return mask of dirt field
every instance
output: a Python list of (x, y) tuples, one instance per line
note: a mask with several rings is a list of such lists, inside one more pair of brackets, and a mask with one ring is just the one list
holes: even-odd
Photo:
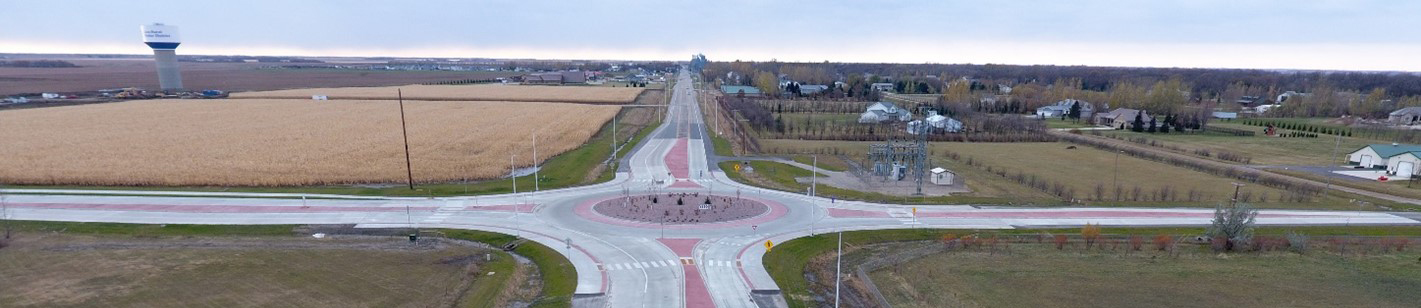
[[(294, 70), (256, 69), (273, 63), (211, 63), (181, 62), (181, 68), (185, 87), (191, 89), (217, 89), (229, 91), (257, 91), (312, 87), (384, 86), (470, 79), (485, 79), (518, 75), (514, 72), (457, 72), (435, 71), (374, 71), (311, 69)], [(84, 67), (74, 68), (22, 68), (0, 67), (0, 96), (21, 93), (59, 92), (79, 92), (110, 88), (136, 87), (148, 89), (158, 89), (156, 70), (153, 60), (66, 60)]]
[(231, 98), (271, 98), (309, 99), (314, 95), (325, 95), (332, 99), (396, 99), (398, 88), (405, 99), (432, 100), (565, 102), (611, 104), (632, 103), (645, 88), (630, 88), (575, 86), (546, 86), (504, 85), (407, 85), (395, 87), (371, 87), (319, 88), (233, 93)]
[(1173, 257), (1149, 248), (1127, 256), (1121, 250), (1083, 252), (1077, 247), (1059, 251), (1047, 244), (1012, 244), (1009, 252), (989, 253), (986, 249), (941, 253), (871, 273), (873, 280), (894, 307), (1300, 307), (1414, 307), (1421, 299), (1421, 267), (1417, 263), (1417, 252), (1405, 252), (1342, 257), (1332, 253), (1316, 251), (1303, 255), (1287, 252), (1256, 252), (1223, 256), (1193, 247), (1181, 247), (1182, 254)]
[[(449, 306), (474, 297), (491, 301), (499, 291), (485, 291), (478, 281), (483, 279), (506, 281), (511, 269), (508, 255), (461, 245), (433, 243), (415, 246), (398, 238), (234, 238), (230, 237), (164, 238), (142, 238), (21, 233), (14, 244), (0, 251), (0, 306), (9, 307), (417, 307)], [(485, 252), (497, 255), (492, 264), (484, 261)], [(478, 303), (462, 303), (479, 308)], [(491, 277), (487, 271), (500, 271)]]
[[(0, 178), (7, 183), (53, 185), (178, 185), (254, 186), (375, 183), (403, 183), (406, 178), (397, 102), (372, 100), (332, 101), (244, 99), (240, 100), (154, 100), (6, 111), (0, 112), (0, 131), (5, 132), (6, 145), (0, 149)], [(405, 101), (415, 182), (441, 182), (455, 180), (492, 178), (508, 174), (510, 153), (516, 153), (518, 166), (531, 165), (532, 133), (539, 132), (538, 161), (580, 146), (617, 112), (619, 107), (529, 102), (441, 102)]]

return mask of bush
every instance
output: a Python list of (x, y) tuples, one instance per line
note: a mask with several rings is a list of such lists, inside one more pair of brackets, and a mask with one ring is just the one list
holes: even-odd
[(1100, 239), (1102, 230), (1098, 224), (1092, 224), (1088, 223), (1082, 227), (1081, 235), (1086, 244), (1086, 250), (1090, 249), (1095, 242)]
[(1304, 254), (1307, 250), (1309, 246), (1308, 245), (1309, 240), (1308, 236), (1298, 233), (1294, 232), (1290, 232), (1285, 236), (1286, 238), (1289, 250), (1300, 254)]
[(1159, 234), (1154, 237), (1153, 241), (1155, 246), (1157, 250), (1161, 251), (1165, 251), (1172, 250), (1174, 244), (1174, 240), (1173, 236), (1165, 234)]
[(1065, 245), (1069, 243), (1069, 238), (1065, 235), (1056, 235), (1052, 238), (1055, 244), (1056, 249), (1061, 250), (1063, 249)]

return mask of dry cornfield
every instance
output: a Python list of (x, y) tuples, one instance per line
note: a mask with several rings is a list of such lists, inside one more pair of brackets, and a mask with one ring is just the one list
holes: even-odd
[(496, 101), (567, 102), (603, 104), (620, 104), (633, 102), (645, 88), (616, 87), (565, 86), (496, 85), (412, 85), (392, 87), (355, 87), (333, 88), (313, 88), (232, 93), (231, 98), (298, 99), (309, 99), (314, 95), (324, 95), (332, 99), (397, 99), (397, 88), (406, 100), (419, 100)]
[[(52, 185), (166, 185), (260, 186), (405, 182), (406, 175), (398, 105), (396, 101), (362, 100), (329, 101), (244, 99), (240, 100), (154, 100), (5, 111), (0, 113), (0, 181), (7, 183)], [(620, 109), (613, 106), (525, 102), (406, 101), (405, 106), (415, 181), (428, 182), (494, 178), (508, 173), (510, 153), (517, 153), (519, 167), (531, 165), (532, 134), (537, 131), (539, 160), (580, 146)]]

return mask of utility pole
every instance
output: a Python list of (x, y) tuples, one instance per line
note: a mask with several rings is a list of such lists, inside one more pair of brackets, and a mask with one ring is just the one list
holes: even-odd
[(534, 193), (539, 192), (539, 174), (540, 166), (538, 165), (537, 146), (537, 135), (538, 134), (534, 133), (533, 138), (533, 150), (532, 165), (534, 169), (534, 180), (535, 188)]
[(1233, 197), (1231, 201), (1231, 207), (1235, 207), (1236, 209), (1236, 205), (1238, 200), (1239, 190), (1245, 184), (1236, 183), (1238, 182), (1234, 182), (1231, 184), (1235, 186), (1235, 191)]
[(517, 192), (516, 177), (517, 179), (515, 161), (516, 154), (510, 154), (510, 177), (512, 181), (513, 189), (513, 194), (516, 196)]
[(408, 186), (410, 190), (414, 190), (412, 174), (412, 166), (409, 149), (407, 129), (406, 124), (404, 107), (402, 99), (402, 90), (397, 88), (397, 95), (399, 103), (402, 134), (404, 142), (404, 149), (406, 161)]
[(842, 255), (842, 231), (838, 231), (838, 243), (836, 263), (835, 284), (835, 308), (838, 308), (840, 305), (840, 290), (842, 278), (841, 277)]
[[(1119, 157), (1123, 150), (1117, 150), (1115, 157), (1114, 166), (1113, 185), (1114, 185), (1113, 189), (1118, 189), (1119, 185), (1118, 184), (1118, 167)], [(1115, 200), (1118, 201), (1120, 200)]]

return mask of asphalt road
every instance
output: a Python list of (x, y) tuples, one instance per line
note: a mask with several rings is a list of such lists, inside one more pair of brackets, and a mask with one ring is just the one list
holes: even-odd
[[(7, 215), (14, 219), (31, 220), (144, 223), (233, 224), (354, 224), (369, 228), (392, 227), (453, 228), (492, 231), (518, 235), (559, 250), (572, 262), (578, 274), (575, 307), (734, 307), (785, 306), (777, 287), (761, 263), (766, 241), (778, 243), (812, 234), (849, 230), (916, 228), (1021, 228), (1083, 225), (1088, 222), (1111, 226), (1160, 226), (1207, 225), (1213, 213), (1210, 209), (1055, 208), (1044, 209), (984, 208), (948, 205), (912, 206), (837, 201), (784, 192), (764, 190), (734, 182), (711, 167), (703, 137), (706, 132), (688, 73), (682, 72), (676, 84), (665, 122), (624, 162), (628, 166), (610, 182), (590, 186), (491, 196), (440, 198), (389, 198), (322, 195), (320, 200), (261, 198), (300, 196), (291, 194), (201, 193), (189, 192), (106, 192), (102, 195), (81, 195), (92, 192), (49, 190), (6, 190), (6, 194)], [(707, 224), (665, 224), (625, 221), (603, 216), (588, 208), (599, 200), (649, 193), (708, 193), (754, 199), (770, 205), (772, 210), (763, 215), (736, 221)], [(1301, 211), (1264, 210), (1257, 218), (1260, 225), (1337, 225), (1418, 224), (1418, 215), (1372, 212)], [(143, 194), (118, 197), (110, 194)]]

